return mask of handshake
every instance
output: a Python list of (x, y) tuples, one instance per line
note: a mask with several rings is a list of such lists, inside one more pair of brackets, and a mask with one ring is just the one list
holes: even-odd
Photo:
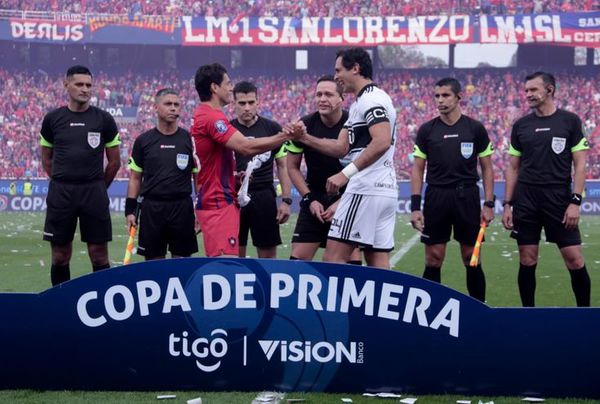
[(302, 121), (298, 120), (299, 121), (289, 123), (281, 130), (288, 138), (288, 140), (296, 141), (300, 141), (307, 136), (307, 131), (306, 127)]

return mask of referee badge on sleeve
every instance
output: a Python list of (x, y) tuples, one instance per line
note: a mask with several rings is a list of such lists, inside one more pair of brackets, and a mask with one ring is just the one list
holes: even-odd
[(565, 138), (553, 137), (551, 147), (552, 145), (552, 149), (555, 154), (559, 154), (563, 152), (565, 148), (566, 144), (566, 140)]
[(474, 148), (474, 143), (472, 142), (461, 142), (461, 155), (466, 159), (470, 158), (472, 156)]
[(185, 154), (182, 154), (178, 153), (176, 157), (176, 161), (177, 167), (181, 170), (183, 170), (187, 168), (189, 160), (189, 155)]
[(95, 149), (96, 148), (100, 145), (100, 140), (101, 134), (98, 132), (88, 132), (87, 139), (88, 143), (91, 147)]

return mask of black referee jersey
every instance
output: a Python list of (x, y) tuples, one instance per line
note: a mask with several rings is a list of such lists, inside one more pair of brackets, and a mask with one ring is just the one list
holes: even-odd
[(572, 153), (578, 151), (589, 149), (589, 143), (585, 137), (581, 121), (577, 115), (565, 110), (557, 109), (555, 113), (549, 116), (540, 117), (532, 113), (517, 120), (513, 126), (511, 136), (510, 155), (520, 157), (521, 161), (518, 177), (519, 182), (532, 185), (567, 185), (571, 184)]
[[(328, 178), (342, 170), (342, 166), (339, 159), (322, 154), (320, 151), (306, 146), (300, 142), (290, 142), (287, 147), (288, 152), (297, 154), (304, 153), (307, 170), (306, 182), (311, 192), (322, 194), (326, 193), (325, 185)], [(336, 125), (330, 128), (325, 125), (322, 121), (319, 113), (315, 112), (301, 118), (309, 134), (318, 138), (337, 139), (339, 134), (348, 118), (348, 111), (343, 110), (341, 119)]]
[(46, 114), (42, 123), (40, 145), (53, 149), (51, 179), (64, 182), (72, 182), (83, 183), (104, 179), (104, 149), (120, 145), (117, 126), (112, 116), (107, 112), (91, 105), (85, 112), (74, 112), (63, 106)]
[(461, 183), (476, 183), (479, 179), (477, 168), (477, 158), (489, 156), (493, 153), (493, 146), (489, 139), (488, 133), (482, 123), (463, 114), (454, 125), (450, 126), (443, 122), (439, 116), (422, 125), (418, 130), (413, 156), (427, 160), (427, 169), (426, 182), (430, 185), (444, 186)]
[(138, 136), (134, 143), (132, 153), (128, 165), (131, 170), (142, 173), (142, 184), (140, 193), (144, 198), (160, 200), (173, 200), (182, 199), (191, 195), (192, 191), (191, 175), (195, 168), (195, 164), (193, 156), (193, 147), (191, 137), (187, 130), (180, 128), (172, 135), (163, 135), (156, 127)]

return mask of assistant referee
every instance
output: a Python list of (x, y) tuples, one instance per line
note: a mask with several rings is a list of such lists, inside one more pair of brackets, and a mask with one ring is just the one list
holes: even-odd
[(169, 88), (158, 90), (155, 96), (155, 108), (158, 118), (156, 127), (142, 134), (135, 141), (129, 162), (130, 174), (125, 211), (127, 226), (137, 226), (136, 219), (137, 199), (140, 194), (143, 198), (141, 205), (139, 242), (137, 252), (148, 260), (165, 258), (167, 247), (173, 258), (190, 256), (199, 250), (194, 227), (195, 219), (192, 196), (192, 173), (197, 171), (195, 165), (192, 140), (188, 131), (179, 127), (177, 123), (181, 108), (181, 102), (178, 92)]
[[(515, 122), (512, 129), (509, 153), (510, 161), (506, 171), (506, 185), (503, 220), (504, 227), (512, 231), (511, 236), (518, 241), (520, 263), (518, 277), (518, 285), (523, 306), (535, 306), (535, 294), (536, 284), (535, 271), (537, 266), (541, 229), (544, 228), (547, 241), (556, 243), (571, 277), (572, 288), (575, 295), (577, 306), (590, 306), (591, 284), (581, 249), (581, 237), (578, 226), (585, 179), (585, 164), (589, 144), (583, 133), (582, 122), (576, 114), (557, 108), (554, 101), (556, 82), (552, 73), (536, 72), (526, 77), (525, 90), (528, 105), (534, 111)], [(571, 176), (572, 168), (574, 173), (573, 182)]]
[[(481, 222), (489, 223), (494, 218), (493, 173), (491, 157), (493, 150), (488, 134), (483, 124), (463, 114), (460, 109), (461, 89), (460, 83), (455, 78), (444, 78), (437, 82), (434, 89), (435, 102), (440, 115), (424, 124), (419, 128), (414, 149), (414, 162), (411, 179), (411, 225), (421, 233), (421, 240), (425, 245), (425, 269), (423, 277), (436, 282), (441, 282), (441, 269), (446, 253), (446, 245), (453, 229), (455, 238), (460, 244), (461, 257), (466, 268), (466, 282), (469, 295), (484, 302), (486, 289), (485, 277), (480, 263), (475, 267), (470, 267), (470, 261)], [(485, 197), (484, 208), (480, 209), (480, 193), (477, 184), (479, 177), (477, 170), (478, 161), (481, 167)], [(421, 194), (424, 177), (425, 166), (427, 166), (427, 185), (423, 214), (421, 210)]]

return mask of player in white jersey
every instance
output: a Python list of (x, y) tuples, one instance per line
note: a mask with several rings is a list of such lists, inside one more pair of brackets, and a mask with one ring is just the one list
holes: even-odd
[[(397, 187), (393, 157), (394, 150), (396, 113), (389, 95), (372, 83), (372, 63), (369, 55), (363, 48), (352, 48), (338, 51), (335, 66), (335, 80), (342, 85), (345, 93), (353, 93), (357, 98), (351, 106), (348, 119), (339, 135), (337, 140), (316, 138), (305, 134), (300, 141), (311, 147), (317, 148), (325, 154), (338, 157), (348, 156), (351, 161), (344, 169), (327, 180), (327, 192), (336, 193), (346, 186), (339, 206), (332, 220), (326, 250), (324, 256), (324, 261), (344, 263), (348, 261), (353, 249), (358, 245), (363, 249), (367, 265), (389, 269), (389, 252), (394, 248), (394, 233), (397, 198)], [(302, 128), (302, 123), (298, 122), (298, 130)]]

